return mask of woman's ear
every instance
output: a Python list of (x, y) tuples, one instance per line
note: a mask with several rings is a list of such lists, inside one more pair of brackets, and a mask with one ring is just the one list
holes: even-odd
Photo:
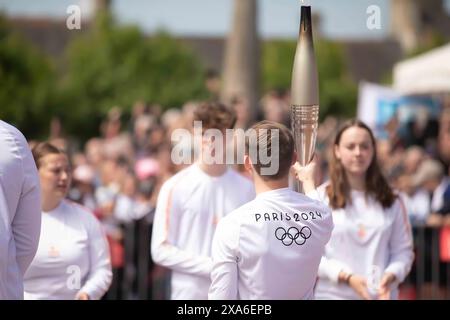
[(334, 145), (333, 151), (334, 153), (334, 155), (339, 161), (341, 157), (340, 153), (339, 148), (339, 146), (338, 145)]

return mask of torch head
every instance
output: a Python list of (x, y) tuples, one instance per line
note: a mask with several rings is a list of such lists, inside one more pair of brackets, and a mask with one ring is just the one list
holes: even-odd
[(311, 7), (309, 6), (301, 6), (301, 14), (300, 29), (300, 33), (303, 32), (312, 32), (312, 24), (311, 11)]
[(319, 105), (318, 75), (314, 51), (314, 47), (312, 30), (311, 7), (309, 6), (301, 6), (301, 18), (299, 36), (294, 61), (291, 88), (291, 104), (296, 106)]

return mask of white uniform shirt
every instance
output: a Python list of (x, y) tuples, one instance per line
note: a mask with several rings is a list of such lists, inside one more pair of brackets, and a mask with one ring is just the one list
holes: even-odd
[(205, 173), (197, 164), (193, 164), (175, 175), (165, 182), (159, 194), (154, 221), (151, 247), (153, 259), (156, 263), (172, 269), (171, 294), (171, 299), (207, 299), (208, 291), (210, 284), (210, 273), (212, 265), (211, 257), (211, 247), (216, 225), (221, 218), (233, 210), (254, 198), (254, 187), (250, 181), (233, 170), (229, 169), (221, 176), (213, 177)]
[(432, 195), (431, 204), (431, 212), (436, 212), (443, 208), (444, 202), (444, 194), (450, 182), (450, 179), (443, 177), (441, 181), (437, 188), (434, 191)]
[(42, 226), (39, 247), (35, 257), (24, 277), (25, 299), (45, 299), (74, 300), (78, 292), (86, 292), (91, 299), (100, 299), (105, 293), (111, 284), (112, 278), (111, 264), (109, 254), (109, 248), (100, 224), (93, 214), (77, 204), (63, 200), (58, 207), (51, 211), (42, 213)]
[(430, 197), (428, 192), (422, 188), (419, 188), (413, 195), (409, 195), (405, 193), (400, 193), (404, 204), (411, 222), (413, 223), (424, 223), (428, 217), (430, 213)]
[(259, 194), (255, 199), (234, 211), (222, 220), (219, 224), (214, 238), (212, 255), (214, 264), (211, 276), (212, 282), (209, 294), (209, 299), (311, 299), (320, 261), (325, 249), (325, 245), (330, 238), (333, 225), (330, 209), (319, 202), (311, 199), (288, 188), (282, 188)]
[(41, 216), (40, 183), (35, 163), (24, 136), (15, 128), (0, 120), (0, 300), (7, 299), (23, 299), (23, 275), (31, 262), (37, 250), (40, 230)]
[[(315, 291), (315, 299), (361, 299), (357, 293), (346, 284), (338, 283), (338, 276), (341, 271), (365, 276), (369, 282), (369, 286), (377, 286), (376, 279), (381, 280), (382, 275), (386, 272), (392, 272), (397, 277), (397, 284), (403, 281), (409, 272), (413, 261), (413, 245), (411, 231), (406, 211), (403, 204), (398, 198), (389, 209), (384, 209), (374, 198), (370, 197), (366, 200), (364, 192), (351, 190), (352, 204), (342, 209), (333, 210), (334, 229), (330, 240), (326, 247), (325, 254), (320, 264), (319, 271), (319, 277)], [(307, 195), (313, 198), (329, 203), (325, 190), (326, 184)], [(399, 291), (395, 288), (391, 293), (391, 298), (396, 298)]]

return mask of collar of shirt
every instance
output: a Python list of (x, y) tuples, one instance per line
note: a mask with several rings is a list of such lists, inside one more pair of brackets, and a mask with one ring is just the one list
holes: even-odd
[(258, 198), (263, 197), (269, 196), (282, 194), (290, 190), (289, 187), (287, 187), (283, 188), (275, 189), (259, 193), (256, 197)]

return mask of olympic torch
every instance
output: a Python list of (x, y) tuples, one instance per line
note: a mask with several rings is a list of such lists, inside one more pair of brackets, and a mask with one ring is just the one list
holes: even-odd
[[(299, 163), (304, 166), (310, 162), (314, 154), (318, 126), (319, 110), (319, 100), (318, 75), (314, 51), (312, 29), (311, 6), (301, 6), (301, 21), (292, 74), (291, 91), (291, 122), (295, 143)], [(301, 190), (299, 182), (297, 191)]]

